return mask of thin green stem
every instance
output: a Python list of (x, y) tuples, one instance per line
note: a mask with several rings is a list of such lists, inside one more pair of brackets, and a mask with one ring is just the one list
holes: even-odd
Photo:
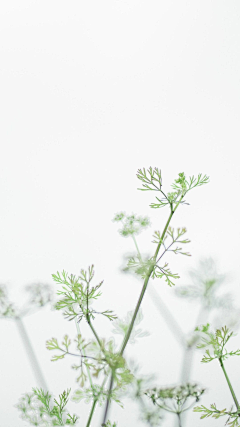
[(141, 254), (136, 241), (134, 234), (131, 235), (133, 240), (139, 256), (139, 258), (141, 261), (142, 263), (142, 259)]
[[(124, 338), (122, 346), (121, 345), (120, 355), (122, 355), (129, 340), (134, 324), (137, 315), (143, 299), (145, 293), (148, 285), (149, 280), (154, 268), (154, 265), (150, 267), (146, 277), (144, 281), (144, 284), (141, 293), (137, 302), (133, 316), (127, 332), (125, 337)], [(154, 256), (155, 262), (161, 246), (162, 242), (165, 235), (170, 222), (172, 218), (174, 212), (171, 207), (171, 212), (168, 219), (164, 229), (159, 243), (155, 252)]]
[(98, 335), (90, 320), (90, 318), (87, 319), (87, 320), (90, 327), (100, 347), (100, 348), (104, 354), (105, 356), (106, 354), (104, 347), (103, 347), (99, 337), (98, 336)]
[(108, 410), (110, 402), (110, 395), (112, 390), (114, 379), (113, 369), (112, 372), (110, 382), (108, 393), (107, 401), (106, 403), (104, 415), (103, 422), (101, 426), (104, 427), (105, 427), (105, 425), (107, 417)]
[(223, 362), (222, 358), (220, 356), (219, 361), (224, 374), (229, 387), (231, 393), (236, 406), (237, 412), (240, 408), (239, 407), (239, 404), (236, 396), (231, 383), (229, 378), (226, 372)]
[[(178, 323), (175, 319), (171, 312), (161, 299), (155, 289), (149, 285), (149, 294), (153, 302), (162, 315), (164, 315), (167, 324), (177, 340), (180, 341), (180, 345), (186, 346), (186, 341), (185, 336)], [(139, 258), (142, 263), (142, 257), (140, 252), (134, 235), (132, 235), (133, 240), (139, 256)]]
[[(130, 338), (131, 333), (139, 310), (145, 293), (148, 285), (148, 283), (154, 268), (153, 264), (149, 269), (149, 270), (144, 281), (143, 287), (136, 305), (134, 313), (130, 324), (127, 332), (124, 338), (119, 354), (123, 355), (125, 349), (128, 342)], [(171, 202), (170, 204), (171, 212), (168, 219), (157, 247), (154, 256), (155, 263), (165, 235), (167, 231), (168, 227), (173, 215), (184, 196), (185, 195), (182, 195), (177, 204), (174, 210)], [(106, 405), (102, 426), (104, 426), (106, 422), (107, 415), (109, 406), (109, 399), (108, 399)], [(108, 393), (108, 397), (110, 396), (111, 391), (113, 384), (113, 374), (112, 374)]]
[(94, 399), (91, 410), (89, 416), (86, 426), (86, 427), (90, 427), (91, 422), (92, 418), (95, 408), (98, 399)]
[[(95, 406), (99, 399), (99, 397), (96, 397), (94, 400), (91, 413), (90, 412), (91, 417), (92, 417), (95, 407)], [(108, 378), (109, 373), (108, 375), (107, 373), (101, 387), (101, 390), (103, 390), (103, 388)], [(100, 396), (101, 391), (99, 394)], [(85, 426), (88, 427), (88, 426), (89, 425)], [(94, 403), (95, 401), (95, 405)]]
[[(89, 316), (86, 316), (87, 321), (101, 349), (105, 356), (106, 354), (104, 347), (103, 347), (99, 337), (92, 324)], [(88, 421), (86, 427), (89, 427), (95, 408), (96, 405), (98, 401), (98, 397), (96, 397), (93, 402), (92, 408), (90, 413)], [(103, 387), (106, 381), (107, 381), (108, 376), (107, 374), (103, 382), (101, 389), (103, 389)], [(93, 388), (92, 380), (91, 382), (90, 380), (91, 386)]]

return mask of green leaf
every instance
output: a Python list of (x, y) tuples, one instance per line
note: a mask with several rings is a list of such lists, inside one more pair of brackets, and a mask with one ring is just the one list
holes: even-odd
[[(157, 168), (152, 169), (152, 167), (151, 167), (146, 171), (144, 167), (143, 170), (139, 169), (138, 168), (137, 178), (143, 182), (142, 186), (144, 187), (143, 189), (139, 188), (137, 189), (142, 191), (155, 190), (161, 190), (162, 184), (161, 170)], [(147, 174), (148, 172), (149, 176), (148, 178)]]
[(152, 274), (152, 279), (165, 277), (165, 280), (170, 287), (175, 285), (170, 278), (170, 277), (174, 277), (172, 278), (176, 279), (180, 277), (176, 274), (171, 273), (170, 269), (166, 268), (168, 265), (168, 263), (164, 263), (166, 264), (162, 267), (161, 267), (157, 265), (155, 266)]
[(59, 349), (58, 340), (56, 338), (52, 338), (51, 340), (46, 341), (46, 348), (49, 350)]

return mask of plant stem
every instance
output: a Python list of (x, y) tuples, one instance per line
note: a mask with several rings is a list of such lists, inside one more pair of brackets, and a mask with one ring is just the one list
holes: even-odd
[[(89, 316), (87, 315), (86, 319), (97, 341), (99, 345), (102, 352), (103, 352), (105, 356), (106, 354), (105, 350), (101, 343), (100, 339), (92, 324)], [(96, 397), (93, 402), (93, 403), (89, 417), (86, 427), (89, 427), (95, 408), (96, 405), (98, 400), (98, 397)], [(89, 379), (91, 386), (92, 390), (93, 389), (93, 385), (90, 372), (89, 373), (89, 369), (88, 368)], [(107, 374), (103, 382), (102, 387), (102, 389), (107, 379), (108, 375)], [(80, 328), (79, 331), (80, 333)]]
[[(157, 308), (165, 318), (167, 324), (172, 332), (180, 343), (182, 345), (185, 347), (186, 343), (186, 341), (185, 336), (178, 323), (168, 308), (160, 298), (154, 287), (153, 289), (150, 284), (148, 290), (151, 298), (153, 302), (156, 306)], [(139, 256), (139, 258), (142, 263), (142, 258), (134, 235), (132, 235), (133, 240)]]
[(236, 396), (232, 386), (229, 378), (226, 372), (223, 362), (222, 358), (220, 356), (219, 361), (224, 374), (229, 387), (231, 393), (236, 406), (237, 412), (239, 409), (239, 404)]
[(86, 427), (90, 427), (91, 422), (92, 418), (95, 408), (98, 399), (94, 399), (91, 410), (89, 416), (86, 426)]
[(35, 377), (40, 388), (44, 389), (46, 392), (48, 388), (44, 377), (37, 359), (32, 346), (31, 343), (21, 318), (19, 317), (15, 317), (16, 324), (18, 328), (21, 337), (32, 367)]
[(107, 401), (106, 404), (104, 413), (103, 422), (101, 425), (103, 427), (105, 427), (106, 420), (110, 402), (110, 395), (112, 390), (114, 379), (113, 370), (112, 372), (110, 382), (108, 393)]
[(131, 235), (131, 236), (133, 240), (138, 253), (139, 257), (142, 263), (142, 259), (141, 254), (138, 247), (134, 234)]
[[(153, 264), (149, 269), (149, 270), (144, 281), (143, 287), (138, 300), (137, 303), (132, 319), (127, 332), (124, 338), (119, 354), (122, 356), (124, 352), (126, 346), (129, 340), (134, 324), (137, 315), (147, 288), (148, 283), (154, 268)], [(164, 229), (156, 250), (154, 256), (154, 258), (155, 262), (163, 241), (163, 239), (167, 231), (168, 227), (173, 215), (184, 196), (184, 194), (182, 194), (182, 195), (174, 210), (172, 206), (172, 203), (170, 203), (171, 212), (168, 219)], [(109, 406), (109, 398), (113, 384), (113, 375), (112, 373), (111, 378), (110, 384), (109, 386), (108, 397), (105, 409), (104, 417), (102, 425), (103, 426), (105, 425)]]
[[(144, 284), (141, 293), (137, 302), (133, 316), (127, 332), (124, 338), (122, 346), (119, 354), (122, 355), (129, 340), (134, 324), (137, 315), (141, 304), (145, 293), (146, 291), (149, 280), (154, 268), (154, 265), (150, 267), (146, 277), (144, 281)], [(161, 237), (161, 239), (159, 243), (155, 252), (154, 259), (156, 260), (159, 251), (162, 243), (162, 241), (166, 233), (168, 227), (173, 215), (174, 211), (171, 210), (171, 212), (168, 219)]]
[(99, 337), (98, 336), (97, 331), (96, 333), (95, 329), (92, 324), (90, 320), (90, 318), (88, 318), (87, 321), (97, 341), (100, 347), (100, 348), (104, 354), (105, 356), (106, 354), (104, 347), (103, 347)]

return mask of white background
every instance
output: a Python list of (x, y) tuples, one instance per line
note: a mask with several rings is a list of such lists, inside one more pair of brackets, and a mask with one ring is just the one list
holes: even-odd
[[(183, 170), (187, 176), (202, 173), (210, 176), (210, 183), (188, 193), (189, 206), (180, 206), (171, 226), (187, 227), (191, 257), (167, 255), (171, 270), (181, 275), (176, 286), (189, 282), (187, 272), (203, 257), (214, 257), (219, 273), (228, 273), (227, 290), (235, 294), (235, 302), (239, 305), (239, 145), (240, 1), (161, 1), (123, 0), (79, 1), (11, 0), (2, 3), (0, 17), (1, 152), (0, 185), (1, 208), (0, 212), (1, 258), (0, 283), (7, 285), (11, 300), (21, 303), (24, 286), (37, 281), (51, 284), (56, 288), (50, 274), (64, 270), (76, 274), (94, 263), (96, 284), (104, 279), (101, 308), (114, 310), (121, 317), (134, 308), (141, 288), (140, 282), (119, 272), (123, 254), (134, 250), (131, 239), (124, 239), (117, 233), (118, 225), (111, 221), (115, 213), (121, 211), (149, 216), (153, 225), (137, 238), (141, 251), (153, 253), (155, 246), (151, 241), (154, 230), (163, 230), (168, 214), (167, 210), (152, 210), (149, 205), (157, 194), (137, 191), (141, 184), (136, 175), (138, 168), (158, 167), (162, 170), (164, 190), (171, 191), (170, 185)], [(14, 406), (21, 395), (37, 385), (14, 321), (1, 320), (0, 427), (19, 427), (25, 425)], [(135, 357), (145, 373), (158, 373), (159, 385), (175, 384), (179, 379), (182, 360), (181, 349), (148, 294), (143, 303), (144, 321), (141, 326), (152, 334), (125, 352)], [(53, 336), (61, 339), (65, 333), (75, 336), (75, 324), (65, 321), (61, 315), (46, 308), (41, 312), (25, 318), (24, 322), (51, 390), (56, 396), (67, 388), (76, 389), (75, 372), (70, 369), (71, 361), (50, 362), (52, 353), (45, 349), (45, 341)], [(200, 402), (206, 406), (215, 402), (221, 410), (232, 405), (231, 396), (217, 362), (206, 365), (200, 363), (201, 354), (196, 354), (192, 378), (210, 389)], [(186, 333), (193, 327), (197, 312), (196, 308), (176, 298), (163, 280), (152, 283)], [(136, 405), (126, 401), (124, 410), (114, 404), (109, 418), (118, 421), (118, 427), (141, 426)], [(222, 426), (225, 420), (200, 420), (199, 414), (190, 413), (184, 427)], [(226, 365), (236, 391), (240, 397), (239, 373), (240, 367), (238, 358), (232, 358)], [(83, 403), (77, 405), (71, 402), (68, 408), (81, 416), (79, 426), (85, 426), (89, 407)], [(102, 337), (111, 335), (111, 326), (106, 319), (95, 323)], [(98, 408), (91, 427), (99, 427), (102, 411)], [(240, 345), (236, 337), (232, 342), (231, 350)], [(85, 324), (83, 331), (90, 338), (90, 334)]]

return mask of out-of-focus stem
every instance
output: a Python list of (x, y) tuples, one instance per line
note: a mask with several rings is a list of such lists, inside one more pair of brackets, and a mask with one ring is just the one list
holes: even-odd
[(181, 421), (181, 417), (180, 413), (177, 413), (178, 419), (178, 426), (181, 427), (182, 427)]
[(160, 313), (164, 318), (167, 325), (177, 341), (185, 348), (186, 344), (186, 340), (185, 335), (182, 330), (178, 323), (166, 305), (161, 299), (158, 293), (153, 286), (152, 287), (150, 283), (148, 291), (153, 303), (154, 303), (156, 307)]
[(48, 388), (44, 377), (37, 359), (33, 349), (32, 345), (25, 328), (22, 319), (19, 317), (15, 317), (16, 324), (20, 335), (22, 340), (31, 364), (35, 377), (40, 388), (44, 389), (47, 392)]

